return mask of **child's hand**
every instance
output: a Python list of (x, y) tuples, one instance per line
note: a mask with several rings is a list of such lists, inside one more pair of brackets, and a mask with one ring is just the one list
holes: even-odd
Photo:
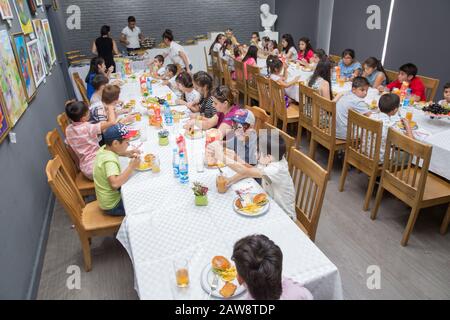
[(133, 157), (130, 162), (129, 165), (130, 168), (134, 170), (138, 168), (141, 162), (141, 161), (140, 157)]
[(167, 80), (163, 80), (162, 84), (165, 86), (168, 86), (169, 85), (169, 81)]
[(112, 73), (114, 70), (114, 66), (110, 66), (108, 69), (108, 73)]

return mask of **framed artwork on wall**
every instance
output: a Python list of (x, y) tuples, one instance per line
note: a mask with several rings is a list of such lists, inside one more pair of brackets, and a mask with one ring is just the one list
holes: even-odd
[(32, 21), (26, 9), (26, 7), (25, 0), (13, 0), (14, 4), (19, 20), (22, 30), (25, 35), (27, 35), (33, 32), (33, 28)]
[(7, 30), (0, 30), (0, 90), (2, 93), (3, 100), (8, 117), (12, 126), (15, 125), (28, 106), (26, 94), (16, 62)]
[(8, 121), (6, 110), (1, 97), (2, 95), (0, 90), (0, 143), (5, 139), (11, 128), (10, 129), (10, 125)]
[(26, 43), (24, 34), (20, 33), (12, 34), (12, 42), (15, 53), (17, 63), (22, 80), (23, 84), (27, 94), (27, 99), (29, 103), (34, 97), (36, 93), (36, 87), (31, 64), (29, 57)]
[(35, 28), (35, 34), (39, 43), (39, 44), (43, 59), (43, 62), (46, 74), (50, 72), (52, 64), (51, 65), (51, 60), (48, 47), (47, 46), (44, 30), (42, 25), (42, 21), (39, 19), (37, 19), (33, 20), (34, 30)]
[(11, 6), (10, 5), (8, 0), (0, 0), (0, 12), (1, 18), (5, 20), (8, 19), (12, 19), (14, 18)]
[(34, 0), (27, 0), (28, 5), (31, 15), (36, 15), (37, 8), (35, 2), (34, 4)]
[(30, 60), (36, 85), (37, 87), (44, 81), (45, 77), (45, 68), (42, 62), (42, 55), (38, 41), (39, 40), (34, 40), (27, 43), (27, 47), (29, 56), (29, 60)]
[(38, 6), (42, 6), (43, 4), (43, 0), (36, 0), (36, 5)]
[(50, 55), (50, 60), (52, 66), (55, 61), (56, 61), (56, 54), (54, 44), (50, 27), (49, 22), (47, 19), (42, 19), (42, 26), (44, 31), (46, 42), (47, 47)]

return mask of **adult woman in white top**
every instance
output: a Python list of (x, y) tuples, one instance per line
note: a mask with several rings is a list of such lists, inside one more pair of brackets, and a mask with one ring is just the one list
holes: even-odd
[(283, 34), (281, 43), (283, 48), (282, 53), (285, 57), (287, 61), (296, 61), (298, 56), (298, 53), (295, 46), (293, 38), (291, 34)]
[(169, 47), (169, 51), (163, 54), (164, 57), (169, 57), (174, 64), (178, 64), (185, 68), (188, 73), (191, 73), (192, 67), (189, 58), (186, 53), (183, 47), (174, 41), (174, 37), (172, 31), (168, 29), (166, 29), (162, 36), (164, 43)]

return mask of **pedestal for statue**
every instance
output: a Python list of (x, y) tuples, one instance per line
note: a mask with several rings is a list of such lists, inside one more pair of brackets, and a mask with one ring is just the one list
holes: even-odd
[(276, 40), (278, 44), (279, 42), (279, 34), (278, 32), (270, 31), (263, 31), (258, 33), (261, 39), (266, 36), (270, 38), (270, 40)]

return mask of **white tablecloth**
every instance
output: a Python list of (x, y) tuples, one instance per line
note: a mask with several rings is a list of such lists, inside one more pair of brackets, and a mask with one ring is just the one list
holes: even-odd
[[(136, 289), (141, 299), (204, 299), (208, 296), (202, 289), (200, 283), (200, 273), (215, 255), (231, 256), (234, 243), (243, 237), (254, 234), (265, 234), (280, 246), (284, 255), (284, 263), (283, 274), (305, 285), (312, 293), (316, 299), (341, 299), (343, 294), (338, 270), (325, 256), (289, 218), (273, 200), (269, 213), (259, 218), (248, 218), (236, 214), (232, 207), (234, 193), (230, 191), (223, 195), (216, 193), (215, 181), (218, 171), (206, 169), (202, 172), (197, 172), (197, 163), (203, 163), (204, 151), (204, 139), (187, 140), (190, 185), (182, 185), (173, 177), (171, 161), (172, 153), (172, 146), (162, 147), (157, 146), (157, 129), (147, 126), (148, 120), (145, 115), (142, 122), (137, 126), (147, 133), (143, 146), (144, 152), (157, 154), (161, 160), (161, 172), (155, 175), (151, 172), (137, 173), (121, 188), (121, 192), (127, 215), (117, 236), (128, 252), (133, 262)], [(190, 260), (190, 289), (184, 290), (176, 288), (172, 261), (180, 256)], [(198, 180), (209, 187), (209, 206), (196, 208), (191, 183)], [(140, 102), (138, 83), (129, 83), (124, 86), (121, 99), (125, 100), (133, 98)], [(253, 180), (245, 180), (234, 188), (251, 188), (256, 191), (261, 190), (260, 186)], [(164, 96), (168, 88), (154, 85), (155, 94)], [(129, 159), (121, 158), (122, 170), (126, 167)], [(173, 133), (181, 128), (171, 127), (169, 131)], [(226, 175), (232, 175), (231, 169), (225, 168)], [(172, 145), (175, 134), (171, 134)], [(140, 141), (133, 142), (136, 146)]]

